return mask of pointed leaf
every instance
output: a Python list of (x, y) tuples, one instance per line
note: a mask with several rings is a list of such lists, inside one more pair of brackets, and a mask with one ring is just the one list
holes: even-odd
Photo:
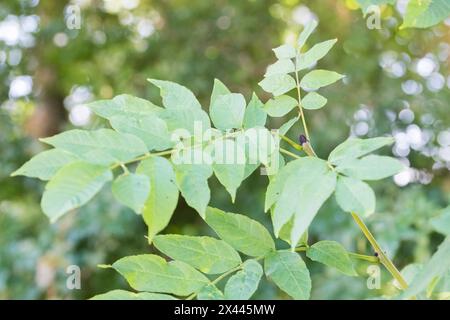
[(219, 236), (222, 239), (232, 246), (235, 249), (247, 255), (257, 257), (262, 256), (275, 249), (274, 243), (268, 231), (258, 222), (240, 214), (227, 213), (219, 209), (208, 207), (206, 214), (206, 222)]
[(142, 140), (146, 145), (148, 150), (154, 150), (159, 151), (169, 149), (173, 144), (170, 138), (170, 135), (166, 123), (161, 119), (155, 115), (145, 115), (138, 118), (132, 118), (121, 115), (117, 115), (110, 118), (111, 126), (118, 132), (134, 135)]
[(450, 206), (449, 206), (443, 210), (440, 215), (439, 215), (435, 217), (430, 220), (430, 223), (434, 230), (444, 235), (449, 236), (450, 234)]
[(295, 108), (298, 104), (297, 100), (287, 95), (283, 95), (276, 97), (273, 99), (268, 100), (264, 106), (264, 109), (269, 116), (274, 117), (281, 117), (285, 115)]
[(218, 97), (222, 95), (230, 94), (231, 93), (229, 89), (219, 80), (218, 79), (214, 79), (214, 83), (213, 90), (211, 95), (210, 104), (210, 108)]
[(186, 109), (190, 110), (195, 109), (201, 109), (201, 106), (197, 99), (194, 95), (190, 90), (183, 86), (173, 82), (153, 79), (148, 79), (148, 81), (155, 85), (160, 89), (160, 93), (163, 100), (163, 105), (168, 109)]
[(227, 282), (225, 286), (224, 294), (226, 299), (231, 300), (247, 300), (251, 298), (251, 297), (257, 289), (261, 278), (263, 273), (263, 270), (260, 264), (254, 260), (247, 260), (243, 265), (242, 270), (238, 272), (230, 278)]
[(301, 48), (302, 48), (312, 33), (316, 28), (318, 24), (317, 20), (311, 20), (311, 21), (307, 23), (304, 27), (304, 28), (300, 34), (298, 40), (298, 47)]
[(180, 261), (175, 261), (167, 262), (162, 258), (158, 256), (150, 254), (128, 256), (117, 261), (111, 266), (116, 270), (124, 277), (133, 289), (140, 291), (149, 291), (173, 294), (181, 296), (185, 296), (198, 291), (209, 282), (208, 278), (192, 267), (185, 263)]
[(352, 262), (347, 252), (344, 247), (340, 244), (334, 241), (319, 241), (308, 248), (306, 254), (311, 260), (316, 261), (331, 267), (335, 268), (341, 272), (347, 275), (352, 276), (356, 276), (357, 274), (353, 267)]
[(291, 76), (286, 74), (278, 74), (265, 77), (259, 84), (264, 91), (271, 93), (275, 96), (281, 95), (291, 90), (296, 87), (295, 79)]
[(291, 45), (287, 44), (284, 44), (276, 48), (272, 49), (278, 59), (283, 59), (294, 58), (296, 54), (296, 52), (295, 48)]
[(178, 189), (175, 183), (176, 178), (171, 163), (166, 159), (162, 157), (151, 157), (141, 162), (136, 170), (136, 173), (146, 175), (150, 180), (150, 189), (151, 191), (146, 201), (142, 212), (143, 218), (148, 227), (148, 238), (150, 244), (154, 236), (167, 226), (177, 205), (178, 199)]
[(295, 71), (295, 66), (291, 59), (281, 59), (279, 60), (273, 64), (268, 66), (267, 70), (264, 76), (267, 77), (272, 75), (283, 74), (287, 74)]
[(60, 217), (67, 212), (83, 205), (89, 201), (103, 186), (106, 182), (112, 180), (113, 176), (108, 167), (101, 166), (79, 161), (68, 164), (60, 169), (47, 184), (41, 202), (41, 206), (45, 214), (50, 218), (51, 222), (55, 222)]
[(38, 178), (42, 180), (48, 180), (61, 168), (67, 164), (75, 161), (80, 159), (77, 155), (58, 149), (52, 149), (50, 150), (44, 151), (38, 154), (32, 158), (24, 164), (17, 170), (10, 175), (13, 176), (21, 175), (25, 176)]
[(211, 120), (217, 129), (224, 130), (235, 128), (241, 128), (244, 118), (246, 103), (244, 96), (240, 94), (233, 93), (229, 94), (223, 95), (218, 96), (211, 106), (210, 111)]
[(311, 285), (311, 281), (309, 272), (305, 264), (302, 259), (297, 253), (289, 251), (276, 251), (267, 256), (264, 261), (264, 268), (266, 276), (272, 279), (279, 288), (295, 299), (306, 300), (310, 298)]
[(223, 273), (235, 267), (241, 263), (240, 255), (229, 245), (226, 242), (209, 237), (197, 237), (171, 234), (173, 235), (159, 235), (154, 238), (154, 244), (157, 249), (174, 260), (182, 261), (194, 267), (203, 273), (212, 274), (216, 274)]
[(342, 209), (347, 212), (355, 212), (367, 216), (371, 214), (375, 211), (375, 206), (376, 200), (375, 195), (373, 191), (370, 186), (363, 182), (357, 179), (341, 176), (339, 176), (337, 181), (336, 190), (336, 198), (337, 202)]
[(362, 180), (379, 180), (396, 174), (405, 169), (404, 165), (398, 160), (394, 158), (386, 156), (369, 155), (360, 159), (350, 159), (340, 162), (336, 169), (339, 172), (351, 177)]
[(267, 115), (263, 108), (263, 104), (254, 92), (252, 98), (247, 107), (245, 111), (243, 123), (243, 128), (248, 129), (259, 126), (264, 127), (266, 123)]
[(304, 76), (300, 82), (301, 87), (306, 90), (316, 90), (322, 87), (327, 86), (343, 78), (344, 76), (338, 73), (331, 71), (318, 69), (311, 71)]
[(286, 135), (287, 133), (292, 127), (299, 119), (298, 115), (297, 117), (291, 119), (285, 123), (278, 129), (280, 134), (282, 135)]
[(332, 39), (319, 43), (315, 45), (310, 49), (306, 52), (301, 54), (300, 55), (297, 62), (297, 71), (309, 68), (313, 65), (319, 60), (323, 58), (330, 50), (337, 41), (337, 39)]
[(141, 174), (132, 174), (128, 174), (122, 175), (115, 179), (112, 185), (112, 192), (115, 197), (118, 201), (134, 210), (137, 213), (141, 213), (144, 207), (146, 201), (149, 195), (151, 187), (149, 177), (145, 175)]
[(118, 162), (123, 162), (134, 158), (147, 152), (147, 147), (141, 139), (133, 135), (120, 133), (110, 129), (102, 129), (91, 131), (77, 129), (64, 132), (48, 138), (40, 139), (42, 141), (55, 147), (75, 154), (84, 160), (96, 164), (109, 165)]
[(374, 151), (384, 146), (392, 144), (395, 140), (391, 137), (379, 137), (375, 138), (365, 139), (354, 138), (350, 138), (336, 147), (330, 154), (328, 160), (333, 164), (338, 164), (345, 160), (358, 158)]
[(327, 99), (319, 94), (315, 92), (309, 92), (302, 100), (302, 107), (306, 109), (313, 110), (322, 108), (327, 103)]

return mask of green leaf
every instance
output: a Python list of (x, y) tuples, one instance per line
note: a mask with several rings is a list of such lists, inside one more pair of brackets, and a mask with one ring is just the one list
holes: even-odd
[(243, 268), (230, 278), (227, 282), (225, 286), (224, 295), (227, 300), (246, 300), (250, 299), (257, 289), (261, 278), (263, 274), (263, 270), (261, 266), (257, 261), (253, 260), (248, 260), (243, 264)]
[(375, 211), (375, 206), (376, 200), (375, 195), (373, 191), (370, 186), (363, 182), (357, 179), (341, 176), (339, 176), (337, 181), (336, 190), (336, 198), (337, 202), (342, 209), (347, 212), (355, 212), (367, 216), (371, 214)]
[(407, 298), (414, 296), (427, 289), (427, 286), (437, 277), (444, 275), (450, 268), (450, 239), (448, 236), (441, 244), (438, 249), (433, 255), (430, 260), (426, 263), (421, 271), (415, 276), (407, 289), (403, 293), (400, 297)]
[(294, 221), (291, 236), (291, 244), (295, 245), (303, 234), (308, 228), (313, 219), (322, 205), (334, 191), (336, 182), (336, 173), (330, 170), (326, 161), (313, 157), (306, 157), (290, 162), (280, 170), (276, 176), (271, 180), (267, 189), (265, 205), (265, 212), (274, 204), (272, 218), (275, 234), (277, 238), (281, 229), (294, 216)]
[(171, 163), (166, 159), (162, 157), (152, 157), (141, 162), (137, 168), (136, 173), (148, 176), (150, 180), (150, 189), (151, 191), (145, 203), (144, 209), (142, 213), (144, 220), (148, 227), (148, 240), (150, 244), (154, 236), (167, 226), (178, 203), (178, 189), (175, 182), (176, 178)]
[(115, 197), (118, 201), (134, 210), (135, 212), (140, 214), (143, 209), (150, 192), (151, 188), (149, 177), (145, 175), (141, 174), (132, 174), (128, 174), (122, 175), (115, 179), (112, 185), (112, 192)]
[(430, 220), (430, 223), (434, 229), (436, 231), (444, 235), (449, 236), (450, 234), (450, 206), (449, 206), (443, 210), (441, 214), (435, 217)]
[(235, 202), (236, 191), (241, 184), (245, 177), (245, 172), (246, 162), (245, 151), (240, 144), (233, 140), (227, 139), (222, 139), (214, 142), (213, 145), (213, 151), (214, 161), (212, 166), (214, 173), (220, 182), (226, 189), (230, 193), (233, 204)]
[(272, 134), (267, 128), (261, 127), (256, 127), (247, 130), (241, 134), (236, 137), (236, 141), (242, 148), (246, 150), (246, 157), (249, 161), (249, 163), (256, 164), (262, 163), (266, 165), (269, 163), (272, 156), (278, 149), (278, 144)]
[(25, 176), (38, 178), (42, 180), (48, 180), (61, 168), (67, 164), (74, 161), (79, 160), (78, 156), (59, 149), (52, 149), (50, 150), (44, 151), (38, 154), (32, 158), (11, 174), (13, 176), (21, 175)]
[(110, 118), (111, 126), (118, 132), (134, 135), (141, 139), (146, 145), (148, 150), (154, 150), (159, 151), (168, 149), (172, 147), (173, 143), (170, 138), (170, 135), (166, 123), (161, 119), (155, 115), (144, 115), (138, 118), (134, 118), (121, 115), (117, 115)]
[(190, 90), (183, 86), (173, 82), (153, 79), (146, 79), (150, 82), (156, 86), (160, 89), (160, 94), (162, 98), (165, 108), (170, 109), (177, 109), (175, 110), (186, 109), (190, 110), (197, 109), (201, 109), (201, 106), (194, 94)]
[(213, 90), (211, 95), (210, 104), (210, 108), (218, 97), (222, 95), (230, 94), (231, 93), (229, 89), (219, 80), (218, 79), (214, 79), (214, 83)]
[(287, 133), (292, 127), (299, 119), (299, 117), (298, 116), (291, 119), (285, 123), (278, 129), (280, 134), (282, 135), (286, 135)]
[(422, 28), (427, 28), (435, 25), (449, 17), (450, 13), (450, 2), (447, 0), (410, 0), (408, 4), (404, 18), (404, 22), (400, 27), (400, 29), (411, 27)]
[(218, 96), (212, 104), (210, 109), (210, 113), (211, 119), (216, 128), (222, 130), (226, 130), (234, 128), (241, 128), (243, 123), (246, 104), (245, 97), (241, 94), (232, 93)]
[(180, 261), (175, 261), (167, 262), (162, 258), (158, 256), (150, 254), (138, 255), (125, 257), (115, 262), (112, 267), (120, 273), (127, 281), (133, 289), (140, 291), (149, 291), (173, 294), (181, 296), (185, 296), (198, 291), (209, 282), (208, 278), (192, 267), (185, 263)]
[(306, 300), (310, 298), (311, 285), (311, 281), (309, 272), (304, 262), (297, 253), (288, 251), (276, 251), (265, 257), (264, 264), (264, 268), (266, 276), (272, 279), (277, 286), (282, 290), (295, 299)]
[(288, 44), (284, 44), (276, 48), (272, 49), (278, 59), (285, 59), (294, 58), (296, 54), (296, 52), (295, 48), (291, 45)]
[(357, 274), (353, 267), (352, 262), (347, 252), (344, 247), (340, 244), (334, 241), (319, 241), (308, 248), (306, 254), (311, 260), (319, 262), (328, 266), (335, 268), (341, 272), (347, 275), (352, 276), (357, 276)]
[(84, 160), (96, 164), (109, 165), (118, 162), (123, 162), (134, 158), (147, 152), (147, 148), (142, 140), (133, 135), (120, 133), (110, 129), (102, 129), (91, 131), (77, 129), (64, 132), (48, 138), (40, 139), (42, 141), (55, 147), (77, 155)]
[(129, 118), (139, 118), (146, 115), (151, 115), (159, 112), (163, 110), (162, 108), (155, 105), (149, 101), (140, 98), (125, 94), (123, 94), (113, 98), (109, 100), (103, 100), (95, 101), (86, 105), (93, 110), (98, 116), (108, 119), (118, 115), (123, 116)]
[(207, 113), (201, 109), (189, 109), (181, 107), (177, 108), (166, 109), (159, 114), (159, 117), (166, 122), (169, 132), (178, 132), (181, 134), (180, 130), (184, 129), (188, 131), (192, 136), (198, 132), (201, 134), (207, 130), (211, 128), (211, 125), (209, 117)]
[(267, 118), (267, 114), (263, 109), (263, 104), (254, 92), (252, 98), (247, 107), (244, 114), (243, 127), (244, 129), (248, 129), (260, 126), (263, 127), (265, 126)]
[(395, 140), (391, 137), (378, 137), (376, 138), (364, 139), (354, 138), (350, 138), (336, 147), (330, 154), (328, 160), (333, 164), (340, 164), (343, 160), (353, 159), (357, 158), (372, 152), (384, 146), (392, 144)]
[(269, 116), (274, 117), (281, 117), (287, 114), (288, 113), (298, 105), (298, 101), (295, 99), (287, 95), (280, 95), (282, 96), (278, 96), (273, 99), (268, 100), (264, 106), (264, 109)]
[(46, 186), (41, 202), (41, 206), (45, 214), (50, 218), (51, 222), (55, 222), (60, 217), (67, 212), (73, 209), (81, 206), (88, 202), (103, 186), (108, 181), (112, 180), (113, 176), (108, 167), (101, 166), (79, 161), (70, 163), (59, 170), (51, 179)]
[(206, 222), (219, 236), (222, 239), (232, 246), (235, 249), (249, 256), (257, 257), (265, 255), (276, 248), (268, 231), (258, 222), (243, 215), (231, 213), (227, 213), (219, 209), (208, 207), (206, 214)]
[(302, 107), (306, 109), (313, 110), (322, 108), (327, 103), (327, 99), (319, 94), (315, 92), (309, 92), (302, 100)]
[(164, 294), (145, 292), (141, 292), (137, 293), (124, 290), (113, 290), (108, 292), (94, 296), (89, 300), (178, 300), (172, 296)]
[(294, 218), (291, 218), (281, 229), (278, 236), (282, 240), (286, 242), (292, 246), (290, 247), (296, 247), (299, 245), (307, 245), (308, 243), (308, 230), (306, 231), (305, 232), (296, 244), (291, 244), (291, 234), (294, 223)]
[(259, 84), (264, 91), (271, 93), (275, 96), (281, 95), (291, 90), (296, 87), (296, 83), (293, 77), (289, 75), (285, 74), (278, 74), (265, 77)]
[(304, 28), (300, 34), (297, 42), (299, 48), (302, 48), (312, 33), (316, 28), (318, 24), (319, 23), (315, 20), (312, 20), (306, 24)]
[(194, 267), (203, 273), (212, 274), (216, 274), (223, 273), (235, 267), (241, 263), (241, 259), (238, 253), (229, 245), (224, 241), (209, 237), (198, 237), (179, 235), (159, 235), (154, 238), (154, 244), (157, 249), (166, 255), (175, 260), (184, 262)]
[(197, 300), (225, 300), (225, 297), (223, 293), (213, 284), (208, 284), (202, 288), (197, 295)]
[(340, 162), (336, 169), (339, 172), (351, 177), (362, 180), (379, 180), (396, 174), (404, 170), (404, 165), (398, 160), (392, 157), (375, 155), (369, 155), (360, 159), (350, 159)]
[(176, 181), (179, 190), (189, 206), (193, 208), (204, 218), (206, 208), (209, 203), (210, 197), (210, 190), (208, 184), (208, 179), (213, 173), (212, 166), (208, 164), (185, 164), (175, 164)]
[(332, 39), (316, 44), (310, 49), (306, 52), (300, 55), (297, 62), (297, 71), (303, 70), (308, 68), (315, 64), (317, 61), (321, 59), (327, 54), (337, 41), (337, 39)]
[(300, 82), (301, 87), (306, 90), (316, 90), (322, 87), (327, 86), (343, 78), (344, 76), (338, 73), (331, 71), (318, 69), (311, 71), (304, 76)]
[(295, 71), (295, 66), (291, 59), (281, 59), (271, 65), (269, 65), (264, 76), (266, 77), (279, 74), (287, 74)]

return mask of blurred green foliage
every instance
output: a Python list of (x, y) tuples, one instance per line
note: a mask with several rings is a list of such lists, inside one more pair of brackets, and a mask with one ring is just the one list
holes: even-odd
[[(0, 5), (0, 107), (0, 299), (85, 298), (115, 288), (126, 288), (126, 284), (112, 271), (97, 269), (96, 264), (110, 263), (122, 256), (151, 251), (145, 240), (145, 227), (139, 216), (111, 201), (111, 194), (105, 191), (87, 206), (51, 225), (40, 211), (39, 202), (43, 184), (28, 178), (10, 178), (9, 174), (34, 154), (45, 148), (36, 139), (73, 126), (96, 127), (103, 125), (79, 105), (97, 98), (108, 98), (121, 93), (129, 93), (158, 102), (157, 91), (145, 82), (148, 77), (166, 79), (186, 85), (196, 93), (205, 107), (208, 102), (214, 78), (219, 78), (233, 90), (244, 93), (248, 99), (254, 89), (265, 101), (267, 97), (257, 86), (267, 65), (273, 61), (272, 48), (293, 38), (309, 19), (316, 18), (320, 21), (319, 30), (312, 35), (311, 43), (338, 37), (338, 44), (320, 64), (321, 68), (335, 70), (347, 76), (343, 83), (326, 89), (329, 104), (318, 112), (306, 112), (316, 151), (323, 157), (350, 134), (365, 137), (393, 134), (396, 139), (392, 152), (409, 166), (409, 170), (392, 180), (372, 184), (377, 192), (377, 212), (368, 222), (388, 253), (401, 268), (409, 263), (427, 261), (443, 238), (428, 222), (448, 204), (450, 187), (450, 146), (449, 79), (450, 33), (448, 21), (429, 29), (398, 29), (401, 22), (401, 7), (382, 6), (381, 29), (369, 29), (354, 0), (334, 1), (265, 0), (235, 1), (172, 0), (168, 1), (108, 0), (50, 1), (26, 0), (5, 0)], [(381, 290), (368, 290), (366, 286), (366, 263), (357, 266), (362, 277), (349, 278), (316, 264), (310, 264), (313, 280), (313, 298), (349, 299), (378, 297), (392, 290), (389, 274), (383, 273)], [(312, 241), (327, 239), (340, 241), (349, 250), (371, 254), (370, 248), (349, 217), (340, 211), (333, 198), (320, 212), (309, 231)], [(240, 187), (235, 204), (230, 204), (228, 194), (215, 180), (211, 180), (212, 198), (211, 205), (226, 210), (245, 214), (271, 225), (263, 212), (264, 192), (268, 179), (257, 172)], [(193, 210), (180, 202), (168, 232), (197, 235), (211, 232)], [(82, 290), (68, 290), (66, 268), (74, 263), (82, 269)], [(256, 298), (286, 298), (270, 283), (264, 282)], [(66, 23), (72, 11), (72, 4), (81, 10), (81, 28), (69, 30)], [(297, 125), (291, 133), (293, 140), (301, 131)], [(277, 128), (281, 122), (272, 119), (271, 127)]]

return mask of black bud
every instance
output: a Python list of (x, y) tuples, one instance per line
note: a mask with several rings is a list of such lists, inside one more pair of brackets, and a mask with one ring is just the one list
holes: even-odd
[(374, 255), (376, 257), (380, 256), (379, 255), (378, 252), (375, 252)]
[(299, 137), (299, 141), (300, 145), (302, 145), (308, 142), (308, 140), (305, 135), (301, 134)]

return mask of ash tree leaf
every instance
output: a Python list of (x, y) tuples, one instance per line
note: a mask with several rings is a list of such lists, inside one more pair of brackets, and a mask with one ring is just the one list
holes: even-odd
[(174, 165), (176, 177), (176, 182), (179, 190), (189, 206), (195, 209), (203, 219), (205, 216), (205, 211), (210, 199), (210, 191), (208, 183), (208, 179), (213, 173), (212, 166), (208, 164), (192, 164), (183, 163)]
[(76, 161), (80, 159), (77, 155), (58, 149), (50, 149), (42, 152), (38, 154), (25, 163), (21, 167), (11, 174), (11, 176), (16, 176), (20, 175), (25, 176), (38, 178), (45, 181), (50, 179), (57, 171), (68, 163)]
[(279, 238), (284, 241), (291, 245), (292, 247), (296, 247), (299, 245), (307, 245), (308, 241), (308, 230), (304, 232), (302, 236), (296, 244), (291, 244), (291, 233), (294, 221), (292, 217), (281, 229), (279, 233)]
[(301, 257), (297, 253), (289, 251), (276, 251), (265, 257), (264, 264), (264, 270), (267, 277), (273, 280), (276, 285), (282, 290), (295, 299), (302, 300), (306, 300), (310, 298), (311, 282), (309, 271)]
[(327, 103), (327, 99), (321, 95), (315, 92), (309, 92), (302, 100), (302, 107), (306, 109), (313, 110), (322, 108)]
[(306, 52), (301, 54), (298, 58), (296, 67), (297, 71), (303, 70), (308, 68), (315, 64), (317, 61), (321, 59), (327, 54), (337, 41), (337, 39), (331, 39), (314, 45), (313, 47)]
[(449, 17), (450, 13), (450, 2), (447, 0), (409, 0), (406, 10), (403, 23), (400, 27), (400, 29), (411, 27), (420, 28), (427, 28), (435, 25)]
[(319, 241), (308, 248), (306, 253), (307, 257), (313, 260), (334, 268), (343, 273), (350, 276), (356, 276), (357, 274), (354, 268), (351, 260), (347, 252), (344, 247), (340, 244), (334, 241)]
[(231, 93), (229, 89), (219, 80), (218, 79), (214, 79), (214, 83), (212, 92), (210, 100), (210, 108), (218, 97), (222, 95), (230, 94)]
[(264, 76), (267, 77), (272, 75), (283, 74), (287, 74), (295, 71), (295, 66), (291, 59), (281, 59), (279, 60), (273, 64), (269, 65)]
[(208, 114), (204, 110), (195, 108), (189, 109), (182, 107), (178, 108), (164, 109), (159, 115), (160, 118), (165, 121), (168, 129), (170, 133), (177, 132), (183, 129), (192, 135), (196, 134), (196, 128), (199, 128), (200, 134), (211, 128), (210, 120)]
[(212, 166), (214, 173), (220, 182), (230, 194), (233, 204), (235, 200), (236, 191), (241, 184), (245, 177), (246, 160), (245, 151), (236, 141), (228, 139), (224, 139), (213, 142), (213, 153), (214, 161)]
[(147, 152), (147, 148), (144, 142), (134, 135), (120, 133), (110, 129), (102, 129), (90, 131), (77, 129), (73, 129), (47, 138), (41, 139), (42, 142), (49, 144), (55, 147), (77, 155), (83, 160), (96, 164), (109, 165), (118, 162), (123, 162), (134, 158)]
[(241, 94), (231, 93), (229, 94), (221, 95), (216, 98), (212, 104), (210, 109), (210, 113), (211, 119), (216, 128), (222, 130), (226, 130), (234, 128), (241, 128), (243, 123), (246, 104), (245, 97)]
[(183, 86), (173, 82), (161, 80), (153, 79), (149, 79), (147, 80), (160, 89), (160, 94), (162, 98), (165, 108), (178, 110), (181, 109), (186, 109), (190, 110), (195, 109), (201, 109), (201, 106), (194, 94), (190, 90)]
[(287, 74), (275, 74), (277, 75), (272, 75), (265, 78), (258, 83), (264, 91), (271, 93), (275, 96), (279, 96), (291, 90), (297, 86), (293, 77)]
[(312, 20), (306, 24), (304, 28), (300, 34), (297, 42), (299, 48), (302, 48), (312, 33), (316, 28), (318, 24), (317, 20)]
[(386, 156), (373, 155), (369, 155), (360, 159), (350, 159), (342, 162), (337, 166), (336, 170), (341, 173), (354, 178), (362, 180), (379, 180), (396, 174), (400, 172), (405, 168), (403, 164), (398, 160), (394, 158)]
[(375, 211), (375, 207), (376, 199), (374, 192), (370, 187), (370, 186), (360, 180), (343, 176), (339, 176), (337, 181), (336, 190), (336, 194), (335, 192), (337, 202), (342, 209), (347, 212), (355, 212), (367, 216), (371, 214)]
[(216, 208), (208, 207), (206, 214), (206, 223), (217, 233), (219, 237), (230, 245), (235, 249), (249, 256), (257, 257), (265, 255), (275, 249), (275, 245), (268, 231), (258, 222), (243, 215), (225, 212)]
[(293, 246), (298, 242), (302, 235), (308, 228), (321, 206), (331, 195), (335, 189), (336, 179), (336, 173), (329, 168), (326, 161), (313, 157), (305, 157), (290, 162), (279, 171), (270, 182), (266, 192), (265, 211), (272, 207), (272, 220), (274, 228), (274, 232), (277, 238), (281, 229), (293, 217), (293, 225), (291, 233), (291, 245)]
[(125, 94), (116, 96), (112, 99), (106, 100), (99, 100), (86, 105), (91, 109), (99, 116), (110, 120), (114, 116), (123, 116), (129, 118), (139, 118), (146, 115), (152, 115), (157, 113), (163, 110), (162, 108), (155, 105), (149, 101), (144, 99)]
[(391, 145), (395, 140), (391, 137), (375, 137), (377, 138), (364, 139), (354, 138), (350, 138), (345, 141), (336, 147), (330, 154), (328, 159), (330, 163), (335, 165), (339, 165), (340, 163), (349, 159), (353, 159), (358, 158), (374, 151), (382, 147), (387, 145)]
[(263, 270), (261, 266), (257, 261), (251, 259), (244, 262), (242, 269), (232, 276), (230, 277), (225, 286), (224, 293), (226, 300), (246, 300), (250, 299), (257, 289), (261, 278), (263, 274)]
[(205, 286), (198, 292), (197, 296), (197, 300), (225, 300), (225, 296), (224, 295), (215, 285), (210, 283)]
[(223, 273), (235, 267), (241, 263), (241, 259), (238, 253), (228, 244), (224, 241), (205, 236), (201, 237), (178, 235), (170, 234), (172, 235), (159, 235), (154, 238), (154, 244), (157, 249), (166, 255), (175, 260), (184, 262), (194, 267), (203, 273), (212, 274), (216, 274)]
[(299, 118), (298, 116), (291, 119), (285, 123), (278, 129), (280, 134), (282, 135), (286, 135), (289, 130), (291, 129), (294, 124), (298, 122)]
[(300, 84), (301, 87), (306, 90), (316, 90), (323, 87), (330, 85), (343, 78), (344, 76), (340, 74), (333, 71), (323, 70), (319, 69), (317, 70), (313, 70), (308, 73), (301, 79)]
[(112, 192), (114, 196), (118, 201), (134, 210), (135, 212), (139, 214), (142, 212), (143, 208), (151, 190), (151, 186), (150, 181), (148, 176), (141, 174), (137, 174), (132, 173), (128, 174), (122, 175), (115, 179), (112, 185)]
[(446, 237), (440, 245), (429, 261), (425, 264), (422, 270), (414, 277), (409, 286), (402, 294), (400, 297), (403, 298), (408, 298), (416, 295), (422, 292), (427, 289), (428, 285), (437, 277), (444, 275), (450, 268), (450, 238)]
[(113, 290), (108, 292), (94, 296), (89, 300), (177, 300), (176, 298), (170, 295), (164, 294), (145, 292), (141, 292), (137, 293), (129, 291), (123, 290)]
[(140, 291), (145, 291), (167, 293), (182, 296), (186, 296), (199, 290), (209, 283), (208, 278), (198, 271), (184, 262), (178, 261), (172, 261), (168, 262), (159, 256), (150, 254), (137, 255), (125, 257), (115, 262), (112, 267), (124, 277), (133, 289)]
[(297, 100), (287, 95), (280, 95), (282, 96), (278, 96), (273, 99), (268, 100), (264, 106), (264, 109), (267, 114), (272, 117), (281, 117), (285, 115), (295, 108), (298, 104)]
[(278, 59), (285, 59), (294, 58), (296, 54), (296, 50), (295, 49), (292, 45), (288, 44), (284, 44), (276, 48), (272, 49)]
[(146, 145), (148, 150), (154, 150), (159, 151), (169, 149), (173, 144), (170, 138), (170, 135), (166, 123), (156, 115), (144, 115), (138, 118), (134, 118), (121, 115), (117, 115), (110, 118), (111, 126), (118, 132), (134, 135), (141, 139)]
[(178, 203), (178, 191), (175, 174), (171, 163), (166, 159), (162, 157), (152, 157), (145, 160), (141, 161), (136, 170), (136, 173), (146, 175), (150, 180), (150, 192), (148, 197), (145, 202), (144, 208), (142, 212), (143, 219), (148, 227), (148, 240), (150, 244), (154, 236), (165, 228), (168, 224)]
[(252, 98), (245, 110), (243, 124), (243, 129), (248, 129), (260, 126), (260, 127), (264, 127), (266, 123), (267, 118), (267, 114), (263, 109), (264, 104), (260, 100), (254, 92)]
[(113, 177), (112, 173), (108, 167), (77, 161), (68, 164), (59, 170), (51, 179), (46, 186), (41, 202), (41, 206), (45, 214), (50, 218), (51, 222), (55, 222), (60, 217), (67, 212), (71, 210), (79, 207), (85, 204), (97, 194), (106, 182), (110, 181)]
[(444, 235), (449, 236), (450, 234), (450, 206), (449, 206), (443, 210), (439, 216), (433, 217), (430, 221), (431, 226), (435, 229), (434, 230)]

